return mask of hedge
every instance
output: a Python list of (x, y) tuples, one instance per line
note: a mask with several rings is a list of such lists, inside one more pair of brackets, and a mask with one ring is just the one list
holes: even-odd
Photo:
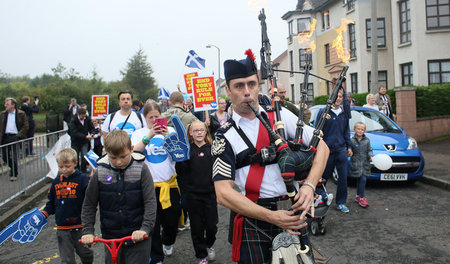
[(450, 115), (450, 83), (439, 85), (417, 86), (416, 95), (417, 117), (419, 118), (424, 117), (432, 117), (437, 116)]
[[(418, 118), (429, 117), (441, 116), (446, 115), (450, 115), (450, 83), (445, 83), (447, 84), (424, 86), (416, 86), (416, 104), (417, 116)], [(362, 93), (358, 94), (354, 94), (353, 97), (356, 101), (358, 106), (366, 105), (366, 97), (368, 93)], [(329, 95), (316, 96), (313, 101), (313, 105), (325, 104), (329, 97)], [(391, 99), (392, 107), (395, 114), (396, 111), (396, 106), (395, 93), (393, 89), (387, 91), (387, 93)]]

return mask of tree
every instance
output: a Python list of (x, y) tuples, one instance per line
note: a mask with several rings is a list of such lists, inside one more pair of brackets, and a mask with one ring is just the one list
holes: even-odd
[(123, 82), (130, 87), (136, 95), (136, 97), (143, 101), (147, 100), (148, 98), (157, 99), (158, 90), (155, 84), (155, 79), (151, 76), (153, 72), (152, 68), (149, 62), (147, 62), (147, 57), (141, 47), (132, 58), (128, 60), (127, 66), (125, 70), (120, 72), (123, 76)]

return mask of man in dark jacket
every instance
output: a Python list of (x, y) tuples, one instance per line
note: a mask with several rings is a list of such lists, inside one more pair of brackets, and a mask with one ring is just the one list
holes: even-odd
[[(330, 153), (325, 170), (323, 174), (323, 178), (327, 179), (331, 177), (336, 167), (338, 175), (338, 179), (336, 195), (336, 203), (337, 209), (347, 214), (350, 211), (346, 205), (347, 195), (347, 183), (348, 169), (347, 156), (351, 157), (353, 154), (350, 138), (349, 119), (341, 105), (344, 99), (343, 91), (339, 91), (338, 96), (334, 105), (329, 114), (331, 118), (326, 120), (323, 129), (323, 139), (330, 149)], [(318, 121), (324, 110), (325, 109), (321, 109), (317, 115), (315, 125)]]
[[(0, 133), (1, 145), (11, 143), (17, 141), (21, 139), (25, 139), (27, 134), (28, 128), (28, 123), (26, 115), (23, 111), (16, 109), (17, 101), (13, 98), (10, 97), (5, 99), (5, 111), (0, 112)], [(18, 167), (19, 149), (20, 146), (18, 142), (17, 144), (12, 144), (2, 148), (2, 157), (4, 162), (7, 163), (10, 168), (10, 180), (13, 181), (17, 180), (18, 171)]]
[(90, 141), (94, 133), (94, 129), (95, 129), (91, 120), (87, 115), (86, 109), (80, 108), (77, 113), (77, 117), (73, 119), (70, 123), (69, 128), (69, 134), (71, 138), (71, 147), (77, 152), (78, 162), (78, 167), (82, 172), (86, 172), (86, 161), (84, 158), (85, 154), (89, 151), (90, 147)]
[(75, 98), (71, 98), (71, 102), (64, 112), (64, 114), (63, 119), (66, 123), (68, 127), (72, 119), (77, 116), (78, 111), (81, 107), (77, 104), (77, 100)]
[(33, 140), (35, 128), (35, 121), (33, 117), (33, 113), (38, 113), (39, 111), (39, 100), (36, 96), (35, 98), (34, 105), (30, 107), (30, 97), (28, 96), (24, 96), (23, 95), (22, 100), (21, 110), (24, 111), (27, 117), (28, 121), (29, 129), (28, 127), (27, 138), (29, 139), (28, 143), (28, 147), (26, 150), (26, 155), (34, 155), (33, 150)]

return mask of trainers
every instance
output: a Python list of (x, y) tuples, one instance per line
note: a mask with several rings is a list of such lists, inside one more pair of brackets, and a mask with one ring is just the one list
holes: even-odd
[(205, 258), (201, 258), (203, 259), (198, 259), (198, 262), (196, 263), (201, 264), (208, 264), (208, 260)]
[(355, 197), (355, 201), (356, 203), (360, 203), (361, 197), (360, 199), (360, 195), (356, 195)]
[(314, 200), (314, 207), (317, 207), (321, 204), (323, 204), (322, 196), (320, 195), (316, 195), (315, 199)]
[(208, 260), (213, 261), (211, 260), (215, 260), (215, 256), (216, 256), (215, 250), (213, 246), (209, 247), (207, 247), (208, 259)]
[(330, 206), (334, 197), (332, 193), (328, 193), (330, 194), (327, 194), (327, 203), (326, 201), (327, 206)]
[(163, 251), (165, 256), (169, 256), (173, 254), (173, 245), (164, 245), (163, 243)]
[(17, 179), (17, 177), (11, 176), (10, 179), (10, 181), (16, 181)]
[(368, 206), (369, 205), (365, 197), (364, 197), (360, 199), (359, 204), (360, 206), (364, 208)]
[(348, 208), (345, 204), (338, 204), (337, 207), (337, 209), (344, 213), (349, 213), (350, 210)]
[(188, 217), (185, 221), (185, 223), (184, 227), (188, 229), (190, 229), (190, 221)]

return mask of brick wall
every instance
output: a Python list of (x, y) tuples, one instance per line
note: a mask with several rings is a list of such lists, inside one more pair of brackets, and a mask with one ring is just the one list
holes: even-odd
[(450, 117), (443, 117), (425, 118), (417, 119), (416, 108), (416, 88), (412, 87), (403, 87), (395, 89), (396, 105), (396, 122), (405, 130), (408, 135), (413, 137), (420, 142), (443, 136), (450, 135)]

